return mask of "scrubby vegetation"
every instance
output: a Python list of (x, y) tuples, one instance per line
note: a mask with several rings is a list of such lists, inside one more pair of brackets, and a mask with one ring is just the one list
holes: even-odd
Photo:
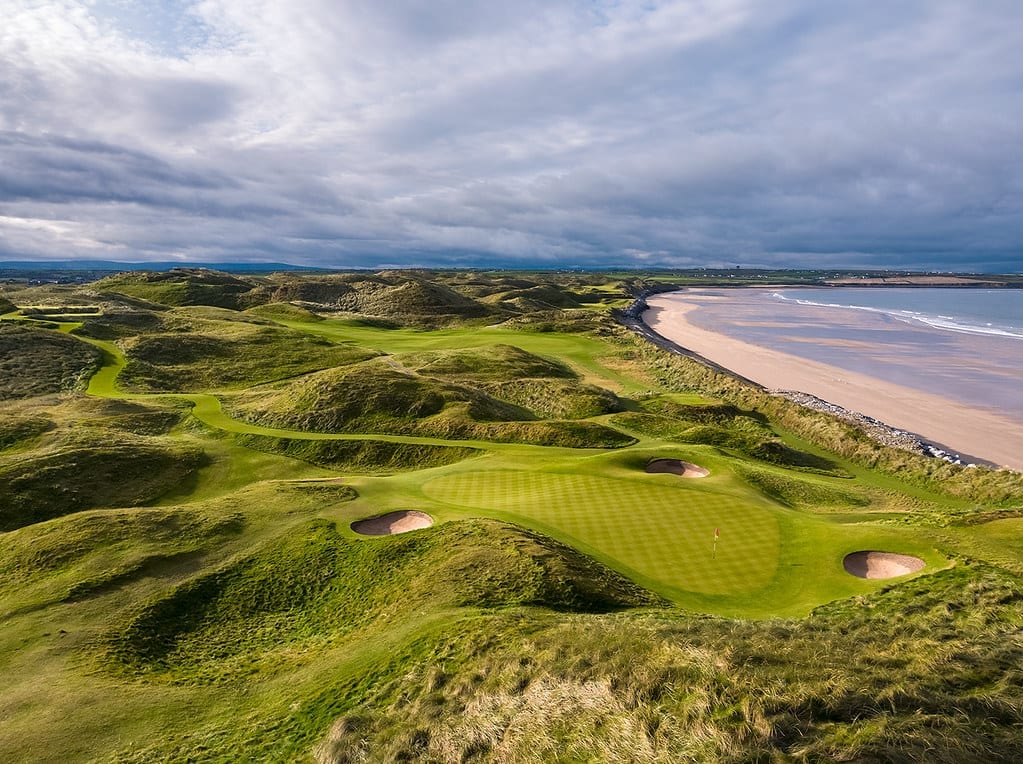
[(47, 417), (39, 415), (2, 415), (0, 419), (0, 451), (22, 445), (27, 441), (34, 439), (53, 427), (53, 421)]
[(481, 449), (373, 440), (316, 440), (283, 438), (246, 434), (235, 437), (240, 445), (256, 450), (302, 460), (320, 466), (342, 471), (354, 471), (362, 474), (382, 472), (388, 473), (424, 469), (450, 464), (482, 454)]
[(243, 515), (230, 512), (214, 513), (177, 508), (146, 508), (86, 512), (23, 528), (20, 532), (0, 535), (0, 594), (8, 602), (24, 601), (35, 595), (47, 602), (65, 601), (99, 593), (117, 582), (129, 582), (157, 571), (159, 567), (173, 561), (187, 559), (205, 550), (222, 538), (239, 534), (244, 526)]
[(97, 507), (122, 507), (143, 505), (180, 486), (203, 462), (202, 451), (172, 441), (135, 437), (123, 433), (115, 439), (99, 431), (80, 432), (51, 446), (0, 460), (0, 531), (7, 531), (63, 515)]
[(82, 388), (90, 375), (100, 367), (101, 353), (96, 349), (65, 335), (49, 330), (5, 322), (0, 324), (0, 401), (64, 392)]
[(1023, 474), (1005, 470), (994, 470), (984, 467), (968, 469), (943, 461), (884, 446), (850, 424), (827, 414), (807, 408), (752, 387), (690, 359), (663, 353), (645, 346), (639, 340), (629, 337), (623, 341), (635, 348), (635, 352), (647, 360), (661, 382), (669, 389), (679, 391), (696, 391), (717, 396), (738, 406), (759, 412), (781, 426), (834, 453), (863, 465), (928, 487), (936, 491), (982, 503), (1023, 503)]
[[(1023, 478), (1012, 472), (961, 468), (884, 447), (846, 424), (650, 346), (616, 324), (606, 310), (652, 283), (636, 275), (406, 272), (240, 276), (188, 269), (161, 274), (122, 274), (91, 285), (16, 285), (4, 294), (46, 320), (7, 315), (0, 327), (0, 660), (4, 676), (0, 757), (5, 761), (671, 761), (1016, 761), (1023, 757), (1023, 595)], [(843, 571), (843, 556), (864, 549), (917, 555), (926, 568), (890, 582), (855, 578)], [(434, 526), (393, 536), (358, 537), (351, 523), (402, 509), (428, 513)], [(645, 472), (651, 459), (686, 460), (709, 473), (701, 480)]]
[(684, 443), (709, 444), (732, 450), (755, 459), (799, 470), (841, 476), (850, 475), (833, 460), (796, 449), (782, 442), (762, 413), (742, 409), (730, 404), (680, 404), (666, 397), (657, 397), (642, 401), (640, 411), (631, 411), (615, 416), (612, 421), (627, 429)]
[(862, 490), (856, 490), (852, 487), (844, 488), (790, 475), (777, 471), (751, 465), (742, 465), (735, 468), (737, 473), (746, 481), (763, 493), (791, 507), (821, 509), (829, 507), (841, 507), (845, 508), (869, 505), (871, 500)]
[[(1023, 718), (1023, 687), (1015, 677), (1020, 645), (1016, 624), (1023, 613), (1014, 581), (990, 569), (972, 567), (951, 571), (856, 602), (823, 608), (804, 622), (764, 624), (651, 616), (635, 618), (500, 619), (491, 624), (469, 623), (442, 642), (415, 669), (381, 686), (370, 703), (341, 716), (317, 749), (319, 762), (357, 761), (366, 756), (385, 760), (522, 762), (552, 760), (656, 762), (699, 761), (847, 761), (1014, 762), (1023, 754), (1023, 740), (1016, 729)], [(979, 607), (988, 615), (980, 619), (971, 616)]]
[(453, 523), (430, 532), (382, 539), (372, 544), (347, 539), (333, 523), (319, 521), (224, 569), (192, 580), (145, 607), (110, 636), (111, 655), (130, 668), (158, 681), (212, 681), (251, 671), (255, 663), (261, 672), (279, 670), (290, 663), (307, 661), (353, 631), (367, 628), (375, 621), (396, 621), (411, 608), (486, 607), (532, 604), (561, 609), (606, 610), (651, 603), (657, 600), (636, 586), (549, 539), (490, 522)]
[(275, 302), (250, 308), (246, 312), (251, 315), (274, 320), (283, 320), (305, 322), (322, 321), (323, 317), (305, 308), (286, 302)]
[(242, 308), (242, 296), (254, 289), (251, 282), (228, 274), (202, 269), (177, 269), (167, 272), (128, 272), (104, 279), (94, 284), (97, 290), (119, 293), (164, 305), (175, 306), (202, 305), (234, 309)]
[(121, 375), (121, 383), (134, 389), (160, 391), (183, 391), (213, 389), (255, 384), (364, 360), (375, 355), (372, 351), (304, 335), (275, 325), (241, 319), (231, 316), (174, 312), (161, 317), (161, 332), (138, 335), (122, 342), (129, 363)]
[[(628, 435), (594, 422), (529, 421), (537, 417), (532, 411), (491, 395), (480, 388), (410, 372), (403, 368), (400, 357), (362, 363), (311, 374), (286, 384), (255, 390), (229, 400), (230, 409), (249, 421), (271, 427), (329, 433), (364, 432), (514, 442), (572, 447), (616, 447), (635, 442)], [(591, 400), (595, 395), (585, 388), (581, 394)], [(410, 359), (414, 363), (424, 361), (419, 357)], [(489, 374), (484, 367), (480, 375)], [(429, 371), (429, 362), (422, 369)]]

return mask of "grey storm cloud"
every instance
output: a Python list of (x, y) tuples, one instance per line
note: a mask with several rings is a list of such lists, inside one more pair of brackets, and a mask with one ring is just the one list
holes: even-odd
[(10, 0), (0, 32), (0, 259), (55, 258), (269, 260), (322, 265), (714, 265), (721, 264), (915, 267), (1023, 271), (1023, 7), (1015, 0), (910, 0), (896, 4), (804, 0), (548, 1), (406, 0), (391, 2), (312, 0), (161, 0), (147, 13), (113, 0)]

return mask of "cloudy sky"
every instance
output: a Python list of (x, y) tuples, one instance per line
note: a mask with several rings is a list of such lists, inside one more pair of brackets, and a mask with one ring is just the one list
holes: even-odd
[(874, 266), (1023, 271), (1023, 3), (1017, 0), (515, 0), (0, 0), (0, 260), (40, 258), (282, 262), (342, 266), (413, 265), (659, 265)]

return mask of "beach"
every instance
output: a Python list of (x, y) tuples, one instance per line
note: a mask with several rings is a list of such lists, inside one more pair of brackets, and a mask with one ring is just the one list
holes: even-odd
[[(799, 391), (884, 422), (965, 457), (967, 461), (981, 460), (1023, 472), (1023, 421), (993, 408), (881, 379), (875, 376), (755, 344), (697, 325), (691, 315), (700, 308), (729, 299), (711, 291), (694, 290), (650, 296), (642, 319), (652, 330), (676, 344), (771, 390)], [(926, 358), (915, 359), (921, 378), (928, 373)]]

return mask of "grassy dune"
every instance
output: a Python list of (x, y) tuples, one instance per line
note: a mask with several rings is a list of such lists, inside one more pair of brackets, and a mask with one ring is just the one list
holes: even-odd
[[(361, 432), (432, 436), (453, 439), (493, 440), (573, 447), (616, 447), (632, 443), (631, 437), (597, 422), (528, 421), (537, 418), (534, 412), (490, 394), (464, 375), (451, 372), (466, 360), (434, 354), (430, 357), (414, 356), (406, 360), (419, 368), (414, 372), (405, 366), (406, 356), (402, 355), (331, 369), (279, 385), (255, 389), (229, 400), (229, 410), (246, 420), (271, 427), (327, 433)], [(569, 370), (532, 357), (544, 367), (524, 372), (572, 374)], [(516, 373), (523, 373), (529, 354), (519, 351), (519, 363), (511, 365)], [(491, 377), (502, 365), (495, 363), (493, 368), (481, 367), (480, 376)], [(591, 397), (590, 388), (582, 388), (580, 396)], [(439, 376), (430, 376), (436, 364), (441, 370)], [(455, 377), (463, 382), (446, 381)]]
[[(99, 305), (98, 315), (52, 314), (49, 330), (11, 316), (0, 323), (11, 393), (0, 406), (0, 659), (6, 683), (0, 694), (0, 758), (6, 761), (725, 761), (1018, 761), (1023, 754), (1022, 597), (1023, 482), (1017, 475), (934, 465), (869, 443), (824, 415), (805, 412), (645, 345), (616, 326), (601, 307), (621, 301), (623, 283), (586, 275), (390, 273), (253, 278), (198, 272), (108, 278), (92, 287), (34, 287), (17, 293), (35, 306)], [(927, 565), (921, 572), (889, 581), (854, 578), (842, 568), (845, 555), (864, 549), (918, 555)], [(426, 512), (434, 526), (391, 537), (359, 537), (350, 523), (400, 509)], [(653, 459), (682, 459), (710, 471), (700, 479), (645, 472)]]
[(172, 489), (177, 489), (194, 474), (203, 461), (203, 451), (174, 442), (162, 442), (152, 438), (133, 438), (123, 434), (112, 442), (108, 435), (86, 433), (50, 446), (0, 461), (0, 530), (7, 531), (62, 515), (93, 508), (136, 506), (152, 502)]
[(469, 447), (445, 446), (411, 443), (401, 443), (373, 440), (311, 440), (280, 438), (242, 433), (235, 438), (238, 443), (247, 448), (297, 459), (319, 466), (349, 472), (367, 473), (418, 470), (441, 466), (484, 454), (483, 450)]
[(13, 322), (2, 322), (0, 326), (0, 401), (18, 399), (82, 389), (89, 377), (100, 367), (101, 355), (95, 349), (61, 333)]
[(127, 338), (120, 343), (128, 362), (120, 378), (122, 385), (142, 391), (195, 391), (233, 387), (243, 387), (364, 360), (375, 355), (371, 350), (349, 345), (340, 345), (283, 328), (256, 317), (246, 320), (246, 316), (226, 311), (200, 311), (194, 308), (171, 311), (161, 316), (159, 330)]

